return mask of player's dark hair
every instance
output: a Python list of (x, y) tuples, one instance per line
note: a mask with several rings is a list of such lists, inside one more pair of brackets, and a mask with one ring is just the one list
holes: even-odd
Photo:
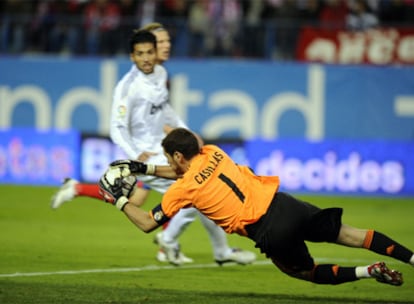
[(197, 139), (195, 135), (190, 131), (184, 128), (176, 128), (169, 133), (163, 140), (162, 146), (167, 154), (173, 155), (175, 151), (182, 153), (185, 159), (189, 160), (200, 152), (199, 144)]
[(156, 48), (156, 38), (154, 34), (149, 31), (145, 30), (134, 30), (129, 40), (129, 50), (131, 54), (134, 50), (134, 48), (135, 44), (144, 43), (151, 43), (155, 46), (153, 47)]

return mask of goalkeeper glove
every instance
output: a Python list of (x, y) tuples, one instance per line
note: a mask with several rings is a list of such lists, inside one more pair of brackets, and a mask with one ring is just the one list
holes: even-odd
[(105, 201), (114, 205), (120, 210), (122, 211), (128, 202), (128, 198), (124, 194), (124, 189), (126, 186), (126, 182), (128, 185), (128, 181), (126, 178), (122, 178), (121, 174), (121, 170), (118, 168), (109, 168), (104, 174), (101, 178), (99, 182), (99, 192), (102, 196)]
[(111, 168), (119, 168), (123, 177), (133, 174), (138, 174), (153, 175), (155, 172), (155, 168), (156, 166), (152, 164), (146, 164), (142, 162), (131, 160), (119, 160), (112, 162), (110, 165)]

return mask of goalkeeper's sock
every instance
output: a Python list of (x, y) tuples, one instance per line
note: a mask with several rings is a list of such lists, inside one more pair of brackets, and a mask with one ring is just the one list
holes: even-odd
[(341, 267), (337, 265), (329, 264), (324, 264), (320, 265), (316, 265), (314, 269), (311, 281), (315, 283), (322, 284), (330, 284), (335, 285), (339, 284), (358, 280), (358, 277), (356, 276), (355, 267)]
[(355, 273), (358, 278), (370, 278), (371, 276), (369, 270), (369, 266), (371, 265), (366, 265), (368, 266), (359, 266), (355, 267)]
[(379, 232), (373, 230), (369, 230), (366, 235), (363, 247), (379, 254), (389, 256), (401, 261), (407, 263), (414, 265), (413, 255), (412, 251), (393, 240), (387, 236)]
[(84, 196), (89, 197), (96, 198), (100, 200), (103, 200), (103, 196), (100, 193), (98, 184), (91, 184), (77, 183), (75, 186), (76, 196)]

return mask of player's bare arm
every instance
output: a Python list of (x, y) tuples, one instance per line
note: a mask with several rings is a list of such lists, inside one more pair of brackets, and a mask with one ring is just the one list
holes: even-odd
[(149, 212), (145, 211), (140, 208), (135, 206), (132, 204), (128, 203), (124, 205), (123, 211), (130, 221), (141, 230), (146, 233), (148, 233), (152, 231), (158, 227), (159, 226), (157, 222), (150, 216)]
[(164, 133), (167, 134), (171, 132), (174, 128), (167, 124), (165, 124), (163, 128)]
[[(125, 165), (111, 166), (100, 179), (99, 184), (101, 194), (105, 201), (114, 205), (120, 210), (123, 211), (130, 221), (141, 230), (147, 233), (152, 231), (160, 225), (152, 218), (150, 213), (129, 202), (128, 196), (125, 190), (125, 186), (132, 184), (126, 180), (132, 177), (133, 172), (139, 172), (148, 169), (145, 164), (128, 160), (126, 160), (121, 162), (124, 164), (127, 163), (131, 166), (127, 168)], [(120, 160), (114, 163), (121, 163)]]
[(144, 162), (148, 160), (151, 156), (153, 156), (157, 155), (157, 153), (145, 151), (146, 152), (141, 153), (137, 158), (138, 161)]
[(165, 166), (161, 166), (157, 165), (156, 167), (155, 165), (155, 170), (153, 174), (152, 175), (159, 177), (170, 179), (174, 179), (175, 180), (181, 177), (181, 175), (178, 175), (172, 168), (172, 167), (164, 165)]

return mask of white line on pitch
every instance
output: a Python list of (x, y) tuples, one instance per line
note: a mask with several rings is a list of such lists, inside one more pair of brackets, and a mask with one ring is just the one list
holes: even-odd
[[(214, 263), (209, 264), (197, 264), (177, 266), (169, 265), (160, 266), (154, 265), (150, 265), (141, 267), (121, 268), (96, 269), (76, 270), (70, 270), (47, 272), (38, 272), (22, 273), (0, 274), (0, 277), (22, 277), (35, 276), (58, 275), (86, 274), (93, 273), (115, 273), (130, 272), (153, 271), (177, 269), (198, 269), (207, 268), (220, 267)], [(270, 264), (270, 261), (258, 261), (253, 263), (257, 265), (266, 264)], [(225, 267), (237, 265), (235, 264), (229, 264)]]
[[(0, 274), (0, 278), (15, 277), (30, 277), (37, 276), (60, 275), (76, 275), (80, 274), (103, 273), (117, 273), (132, 272), (153, 271), (168, 270), (175, 269), (173, 270), (186, 269), (197, 269), (208, 268), (221, 267), (214, 263), (208, 264), (195, 264), (178, 266), (168, 265), (160, 266), (154, 265), (150, 265), (141, 267), (121, 268), (94, 269), (76, 270), (51, 271), (49, 272), (28, 272), (24, 273), (20, 272), (5, 274)], [(330, 262), (362, 263), (367, 264), (374, 262), (363, 259), (344, 259), (322, 258), (315, 258), (316, 261), (320, 263), (323, 262), (327, 263)], [(268, 260), (264, 260), (260, 261), (256, 261), (251, 265), (248, 266), (261, 265), (271, 265), (272, 263)], [(223, 267), (239, 266), (236, 264), (232, 263), (231, 264), (227, 264)], [(387, 262), (387, 264), (393, 264), (393, 262)]]

